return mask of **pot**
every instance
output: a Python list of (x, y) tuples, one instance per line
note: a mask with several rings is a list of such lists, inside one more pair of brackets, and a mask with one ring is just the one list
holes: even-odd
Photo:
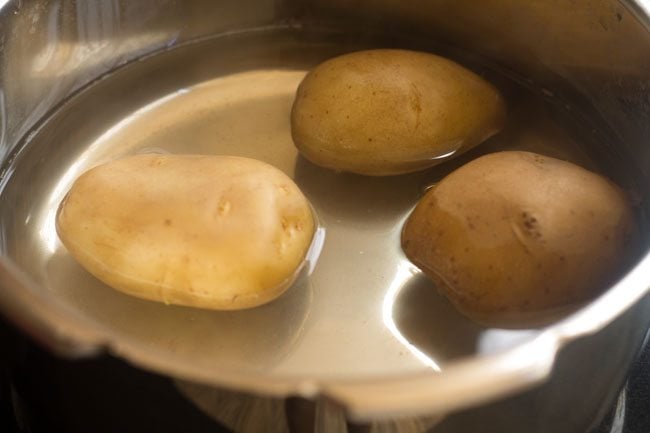
[[(510, 0), (470, 1), (265, 0), (232, 2), (152, 0), (132, 1), (1, 2), (0, 17), (0, 189), (0, 310), (33, 338), (64, 357), (86, 357), (108, 352), (138, 366), (178, 379), (181, 390), (208, 412), (224, 391), (248, 400), (282, 401), (291, 396), (319, 402), (317, 409), (342, 430), (346, 420), (385, 427), (427, 429), (443, 414), (489, 403), (513, 412), (511, 395), (529, 403), (528, 409), (517, 409), (520, 431), (585, 431), (615, 395), (649, 325), (650, 256), (646, 247), (616, 284), (594, 300), (549, 325), (521, 330), (489, 329), (470, 322), (454, 311), (402, 257), (398, 246), (399, 226), (422, 190), (448, 172), (456, 162), (418, 174), (388, 179), (370, 179), (330, 173), (297, 157), (287, 133), (288, 113), (297, 84), (308, 68), (336, 54), (369, 47), (403, 47), (440, 52), (482, 73), (506, 91), (518, 119), (534, 131), (516, 129), (458, 160), (457, 165), (487, 151), (535, 141), (534, 149), (600, 168), (637, 198), (641, 224), (646, 225), (650, 153), (645, 143), (650, 134), (650, 15), (645, 2), (596, 0), (528, 2)], [(267, 160), (292, 175), (312, 201), (323, 222), (324, 245), (318, 262), (308, 267), (286, 295), (265, 307), (234, 313), (207, 312), (150, 303), (113, 292), (88, 275), (70, 258), (56, 236), (54, 218), (58, 204), (74, 179), (93, 164), (132, 152), (235, 153)], [(532, 425), (528, 416), (545, 420)]]

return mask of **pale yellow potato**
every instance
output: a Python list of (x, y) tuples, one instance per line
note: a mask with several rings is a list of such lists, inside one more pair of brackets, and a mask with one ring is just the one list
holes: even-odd
[(587, 300), (612, 284), (629, 257), (636, 227), (632, 210), (622, 191), (607, 179), (571, 163), (527, 152), (498, 152), (481, 157), (461, 167), (446, 177), (423, 197), (407, 220), (402, 233), (402, 247), (408, 258), (434, 280), (441, 291), (464, 313), (480, 322), (506, 324), (526, 317), (526, 313), (551, 311)]
[(91, 169), (79, 177), (62, 203), (57, 216), (57, 232), (71, 255), (89, 272), (113, 288), (138, 297), (167, 303), (212, 309), (243, 309), (266, 303), (282, 294), (294, 280), (312, 241), (315, 225), (310, 205), (294, 182), (278, 169), (256, 160), (225, 156), (171, 155), (139, 155), (116, 160)]
[(292, 111), (291, 123), (293, 139), (301, 154), (313, 163), (336, 170), (376, 176), (398, 174), (420, 170), (432, 166), (472, 148), (499, 131), (505, 123), (506, 111), (504, 101), (496, 88), (473, 72), (449, 60), (432, 54), (405, 50), (382, 49), (356, 52), (331, 59), (319, 65), (308, 73), (298, 88)]

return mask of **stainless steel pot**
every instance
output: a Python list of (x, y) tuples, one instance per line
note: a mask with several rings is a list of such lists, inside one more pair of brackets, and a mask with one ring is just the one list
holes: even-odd
[[(64, 356), (91, 356), (107, 351), (145, 368), (206, 385), (279, 398), (290, 396), (321, 397), (343, 408), (350, 419), (364, 421), (446, 413), (500, 399), (544, 383), (521, 397), (535, 402), (531, 414), (569, 420), (554, 432), (586, 427), (622, 380), (649, 324), (650, 255), (641, 254), (633, 268), (599, 298), (549, 327), (518, 332), (479, 329), (474, 332), (499, 341), (486, 352), (474, 349), (439, 364), (410, 341), (382, 309), (396, 298), (411, 275), (409, 267), (393, 267), (400, 253), (390, 250), (384, 263), (392, 277), (363, 281), (338, 258), (328, 264), (343, 270), (313, 282), (306, 275), (287, 297), (270, 307), (238, 314), (201, 313), (124, 298), (100, 287), (64, 257), (51, 229), (52, 211), (78, 171), (107, 156), (107, 148), (97, 145), (133, 120), (160, 106), (156, 99), (210, 78), (228, 75), (213, 88), (240, 104), (251, 83), (268, 83), (262, 101), (287, 106), (296, 77), (278, 74), (247, 81), (235, 73), (248, 68), (300, 70), (331, 54), (364, 46), (405, 45), (463, 54), (466, 63), (485, 62), (564, 104), (599, 138), (590, 142), (588, 151), (609, 163), (612, 176), (639, 196), (639, 216), (646, 225), (650, 156), (650, 5), (641, 2), (596, 0), (530, 2), (510, 0), (471, 1), (267, 0), (249, 1), (147, 0), (135, 1), (55, 1), (0, 1), (0, 156), (2, 160), (0, 218), (0, 307), (4, 314), (39, 341)], [(361, 284), (358, 296), (340, 302), (322, 295), (325, 279), (330, 285)], [(326, 175), (291, 159), (286, 171), (319, 181)], [(442, 321), (435, 326), (469, 326), (435, 300)], [(397, 188), (392, 194), (393, 220), (408, 207)], [(111, 153), (132, 151), (146, 135), (140, 127), (140, 135)], [(360, 250), (378, 247), (371, 241), (353, 238)], [(386, 216), (365, 219), (378, 227), (387, 222)], [(257, 115), (272, 115), (256, 102)], [(352, 224), (346, 236), (365, 230)], [(545, 431), (528, 422), (526, 431)], [(422, 182), (421, 177), (390, 182)], [(222, 344), (210, 350), (213, 336)], [(276, 334), (267, 331), (281, 322)], [(501, 400), (505, 409), (511, 400)]]

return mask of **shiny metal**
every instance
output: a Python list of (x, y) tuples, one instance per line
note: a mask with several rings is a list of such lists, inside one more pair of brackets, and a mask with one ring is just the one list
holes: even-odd
[[(425, 9), (420, 1), (202, 1), (144, 0), (137, 2), (102, 1), (0, 2), (0, 156), (3, 160), (0, 184), (0, 310), (25, 330), (64, 355), (76, 356), (108, 351), (143, 367), (202, 384), (276, 396), (324, 397), (344, 408), (352, 419), (373, 420), (449, 412), (512, 394), (544, 381), (561, 388), (551, 370), (567, 374), (578, 359), (584, 361), (573, 388), (608, 383), (629, 363), (650, 320), (646, 294), (650, 285), (650, 256), (643, 256), (617, 284), (593, 302), (547, 328), (513, 332), (480, 328), (458, 315), (402, 257), (398, 243), (400, 224), (421, 192), (460, 161), (423, 173), (387, 179), (370, 179), (327, 172), (297, 158), (288, 133), (288, 112), (296, 85), (305, 70), (335, 53), (371, 46), (406, 46), (445, 52), (482, 71), (506, 90), (515, 122), (479, 151), (525, 147), (568, 158), (605, 171), (640, 198), (640, 217), (646, 225), (650, 161), (650, 37), (644, 5), (601, 0), (528, 2), (511, 0), (430, 2)], [(324, 252), (311, 278), (302, 278), (283, 298), (262, 308), (238, 313), (215, 313), (161, 305), (126, 297), (107, 288), (84, 273), (60, 246), (53, 229), (54, 210), (70, 184), (84, 168), (121, 154), (158, 149), (175, 152), (234, 153), (265, 159), (294, 176), (313, 203), (327, 230)], [(618, 365), (588, 363), (599, 353), (607, 353)], [(553, 392), (541, 386), (537, 401), (551, 401)], [(601, 403), (586, 399), (592, 416)]]

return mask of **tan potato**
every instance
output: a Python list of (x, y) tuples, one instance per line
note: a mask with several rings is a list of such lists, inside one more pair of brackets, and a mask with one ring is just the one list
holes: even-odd
[(228, 156), (138, 155), (106, 163), (90, 170), (79, 177), (62, 203), (57, 218), (57, 231), (62, 241), (76, 260), (93, 275), (113, 288), (138, 297), (173, 304), (213, 309), (242, 309), (266, 303), (283, 293), (294, 279), (311, 243), (315, 227), (310, 205), (293, 181), (278, 169), (256, 160)]
[(332, 169), (374, 176), (398, 174), (420, 170), (432, 166), (472, 148), (499, 131), (505, 122), (505, 105), (497, 89), (476, 74), (449, 60), (432, 54), (412, 51), (383, 49), (356, 52), (328, 60), (310, 71), (300, 85), (293, 105), (291, 122), (293, 139), (301, 154), (314, 163)]
[(405, 224), (402, 234), (402, 247), (408, 258), (426, 273), (461, 311), (480, 322), (505, 323), (526, 317), (520, 313), (543, 312), (584, 301), (612, 283), (629, 252), (629, 241), (636, 230), (633, 213), (622, 191), (608, 180), (571, 163), (527, 152), (498, 152), (481, 157), (463, 166), (446, 177), (423, 197)]

